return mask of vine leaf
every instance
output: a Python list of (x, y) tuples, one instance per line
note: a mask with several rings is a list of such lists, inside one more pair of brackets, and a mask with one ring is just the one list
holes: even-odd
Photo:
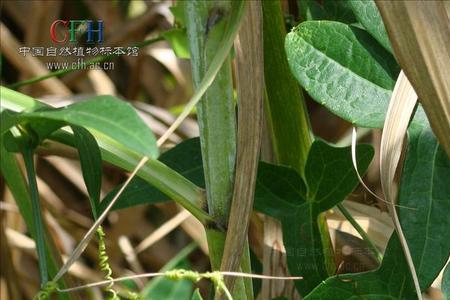
[(320, 5), (317, 1), (311, 0), (297, 0), (300, 14), (302, 20), (332, 20), (339, 21), (345, 23), (354, 23), (356, 20), (354, 13), (351, 8), (347, 1), (323, 0)]
[(203, 300), (203, 299), (198, 288), (197, 288), (192, 295), (191, 300)]
[[(324, 257), (317, 219), (319, 213), (327, 210), (343, 200), (356, 187), (358, 180), (352, 165), (350, 148), (335, 148), (322, 141), (315, 141), (311, 148), (305, 170), (308, 186), (304, 182), (299, 174), (292, 168), (259, 162), (254, 208), (266, 214), (281, 220), (283, 225), (283, 234), (286, 245), (289, 269), (292, 275), (306, 276), (304, 280), (295, 282), (303, 293), (307, 293), (328, 276), (327, 268)], [(199, 139), (195, 138), (181, 143), (161, 156), (160, 160), (175, 170), (200, 186), (204, 186), (203, 169), (200, 148)], [(153, 187), (137, 177), (125, 190), (115, 207), (116, 209), (129, 207), (141, 204), (151, 204), (168, 199)], [(367, 145), (358, 145), (357, 152), (359, 169), (364, 172), (368, 166), (373, 155), (373, 149)], [(114, 191), (101, 202), (101, 207), (105, 207), (114, 194)]]
[(388, 37), (380, 14), (378, 8), (373, 0), (351, 0), (347, 2), (351, 8), (356, 18), (364, 27), (385, 49), (391, 53), (393, 53), (393, 51)]
[(429, 125), (417, 122), (412, 123), (408, 131), (408, 148), (402, 174), (398, 198), (402, 206), (415, 208), (415, 210), (400, 208), (399, 216), (405, 237), (408, 243), (419, 281), (422, 290), (427, 289), (438, 275), (449, 258), (450, 248), (450, 220), (449, 216), (450, 212), (450, 187), (449, 183), (450, 175), (450, 161), (443, 148), (438, 142)]
[[(343, 200), (358, 185), (358, 180), (352, 166), (350, 148), (335, 148), (322, 141), (315, 141), (311, 147), (305, 170), (306, 183), (304, 183), (299, 174), (291, 168), (260, 163), (255, 200), (255, 209), (279, 220), (282, 224), (283, 234), (287, 255), (287, 260), (290, 273), (295, 276), (303, 276), (304, 280), (296, 281), (295, 283), (301, 294), (306, 294), (322, 281), (328, 277), (325, 255), (325, 250), (319, 233), (318, 218), (319, 214), (331, 208)], [(362, 172), (366, 170), (373, 156), (373, 149), (367, 145), (360, 145), (357, 149), (358, 164)]]
[(365, 31), (356, 27), (333, 21), (308, 21), (297, 26), (286, 36), (285, 48), (292, 73), (309, 94), (317, 101), (342, 118), (362, 127), (382, 127), (389, 100), (399, 69), (392, 55), (383, 48)]
[(326, 299), (341, 300), (366, 299), (388, 300), (407, 299), (416, 299), (413, 285), (408, 266), (404, 257), (399, 239), (395, 232), (390, 239), (381, 266), (378, 270), (363, 273), (338, 275), (329, 278), (315, 288), (310, 294), (305, 297), (305, 300), (321, 300)]
[[(450, 209), (450, 187), (447, 182), (450, 177), (450, 161), (442, 147), (438, 143), (430, 128), (424, 121), (424, 114), (421, 110), (417, 111), (409, 130), (409, 146), (403, 168), (398, 198), (400, 207), (399, 212), (399, 217), (418, 275), (421, 289), (426, 290), (437, 276), (448, 260), (450, 251), (450, 240), (448, 230), (450, 223), (448, 216)], [(334, 276), (329, 278), (310, 293), (305, 299), (331, 299), (344, 300), (365, 297), (369, 299), (417, 299), (411, 276), (397, 235), (393, 234), (389, 242), (380, 268), (374, 271), (363, 273)]]

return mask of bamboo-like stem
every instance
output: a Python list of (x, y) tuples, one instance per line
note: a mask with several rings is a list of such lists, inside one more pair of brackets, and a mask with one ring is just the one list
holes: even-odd
[[(229, 56), (217, 74), (216, 78), (205, 93), (197, 107), (204, 170), (209, 214), (215, 219), (215, 225), (206, 228), (211, 265), (213, 270), (219, 270), (224, 248), (225, 234), (223, 230), (227, 227), (233, 190), (235, 162), (236, 158), (236, 131), (235, 108), (233, 97), (233, 82), (231, 72), (231, 62)], [(190, 49), (194, 87), (197, 89), (217, 51), (227, 26), (234, 26), (233, 22), (240, 21), (241, 17), (237, 17), (236, 14), (242, 14), (246, 1), (215, 1), (197, 0), (183, 2), (187, 23), (187, 30)], [(239, 285), (233, 295), (238, 299), (245, 299), (245, 288), (241, 278)]]
[[(236, 64), (238, 99), (238, 134), (236, 174), (230, 216), (221, 267), (221, 271), (235, 271), (239, 269), (244, 248), (247, 237), (250, 215), (252, 210), (261, 142), (262, 116), (262, 111), (264, 84), (262, 25), (262, 10), (260, 1), (250, 1), (236, 42)], [(230, 290), (233, 286), (234, 280), (233, 276), (225, 279), (225, 283)]]
[(267, 94), (267, 100), (265, 104), (267, 122), (272, 131), (272, 139), (276, 162), (290, 166), (296, 169), (303, 177), (303, 171), (313, 138), (306, 106), (302, 92), (297, 82), (291, 73), (284, 48), (284, 39), (286, 35), (284, 20), (281, 9), (280, 1), (268, 0), (270, 1), (262, 1), (263, 6), (264, 36), (264, 61), (265, 83)]
[[(270, 147), (274, 150), (262, 149), (263, 152), (274, 153), (273, 157), (269, 161), (291, 166), (302, 175), (312, 141), (312, 136), (309, 119), (301, 89), (291, 73), (284, 48), (284, 39), (286, 35), (285, 25), (281, 7), (280, 1), (267, 0), (262, 2), (263, 12), (264, 54), (264, 67), (266, 92), (265, 103), (265, 117), (272, 145), (266, 144), (262, 147)], [(283, 245), (281, 224), (276, 220), (267, 216), (264, 224), (265, 244), (263, 256), (263, 271), (265, 275), (288, 275), (287, 267), (281, 269), (280, 266), (286, 266), (286, 255), (279, 246)], [(299, 296), (295, 292), (292, 282), (282, 282), (262, 281), (262, 299), (269, 299), (281, 296), (286, 296), (290, 299), (295, 299)]]
[[(233, 85), (230, 58), (227, 58), (217, 75), (215, 80), (208, 89), (197, 106), (198, 121), (200, 130), (201, 149), (202, 153), (209, 214), (225, 229), (228, 220), (233, 184), (236, 153), (236, 132), (235, 107), (233, 99)], [(216, 53), (222, 39), (222, 35), (230, 17), (232, 2), (228, 1), (211, 1), (197, 0), (184, 2), (191, 59), (194, 87), (197, 89)]]

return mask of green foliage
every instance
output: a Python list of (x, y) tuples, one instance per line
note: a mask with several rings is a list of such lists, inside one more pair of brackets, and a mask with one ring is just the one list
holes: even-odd
[(199, 89), (203, 80), (209, 76), (207, 72), (214, 65), (214, 61), (218, 54), (224, 55), (223, 63), (218, 70), (216, 78), (205, 92), (201, 100), (196, 106), (200, 132), (201, 145), (204, 161), (206, 189), (209, 213), (224, 227), (227, 223), (231, 197), (233, 188), (233, 182), (236, 151), (236, 127), (235, 108), (233, 98), (233, 87), (229, 51), (223, 52), (227, 47), (221, 49), (223, 41), (233, 42), (229, 38), (235, 38), (226, 33), (240, 24), (240, 14), (244, 12), (245, 2), (237, 1), (181, 1), (184, 12), (191, 56), (192, 75), (194, 88)]
[(124, 145), (141, 155), (146, 155), (152, 158), (156, 158), (158, 154), (155, 137), (146, 125), (138, 116), (135, 111), (130, 105), (111, 96), (98, 96), (86, 101), (76, 103), (60, 109), (44, 109), (28, 113), (24, 113), (18, 118), (19, 122), (27, 122), (32, 123), (41, 121), (50, 122), (59, 122), (74, 125), (81, 126), (105, 135), (117, 142)]
[(300, 16), (302, 21), (317, 20), (334, 20), (346, 23), (354, 23), (356, 20), (354, 13), (351, 8), (349, 3), (346, 1), (324, 0), (320, 2), (313, 0), (297, 0)]
[[(317, 221), (318, 214), (331, 208), (342, 200), (353, 190), (357, 183), (357, 177), (353, 170), (349, 148), (334, 148), (321, 141), (316, 141), (312, 146), (306, 167), (305, 174), (308, 181), (308, 189), (299, 174), (291, 168), (260, 163), (255, 198), (255, 208), (264, 213), (281, 220), (284, 228), (283, 233), (288, 253), (288, 261), (291, 273), (295, 275), (303, 275), (306, 279), (296, 283), (305, 291), (309, 291), (328, 276), (327, 267), (324, 262), (324, 251), (330, 249), (322, 249), (322, 242), (318, 233), (319, 227)], [(189, 179), (201, 184), (202, 180), (202, 161), (200, 155), (199, 139), (191, 139), (180, 144), (162, 155), (161, 159)], [(135, 195), (139, 202), (118, 200), (120, 207), (126, 207), (146, 203), (150, 204), (159, 197), (157, 190), (140, 180), (136, 180), (133, 185), (125, 190), (124, 194), (130, 199)], [(359, 168), (363, 171), (367, 168), (373, 154), (371, 147), (364, 145), (360, 145), (357, 152)], [(313, 274), (312, 269), (320, 270)], [(148, 197), (139, 197), (139, 193)]]
[(267, 94), (265, 104), (268, 128), (271, 132), (272, 143), (276, 162), (293, 167), (302, 175), (312, 138), (306, 107), (304, 101), (302, 92), (295, 79), (290, 72), (286, 54), (283, 47), (286, 31), (284, 27), (284, 21), (279, 1), (262, 1), (263, 13), (264, 62), (264, 71), (266, 91)]
[[(34, 222), (31, 196), (27, 184), (25, 177), (22, 173), (20, 165), (15, 155), (6, 150), (2, 141), (0, 145), (0, 161), (1, 173), (15, 200), (20, 213), (33, 239), (37, 241), (37, 229)], [(45, 253), (49, 276), (54, 276), (59, 269), (58, 253), (54, 246), (51, 236), (45, 234)], [(71, 299), (70, 295), (66, 294), (60, 294), (57, 299)], [(2, 123), (2, 131), (5, 111), (1, 111), (0, 116)], [(58, 283), (60, 288), (64, 288), (65, 284), (63, 281)], [(0, 142), (2, 140), (1, 135), (0, 137)]]
[[(200, 149), (200, 143), (198, 137), (184, 141), (161, 155), (158, 160), (185, 177), (200, 187), (204, 187), (204, 179), (201, 154)], [(169, 199), (168, 197), (156, 188), (148, 183), (140, 177), (135, 177), (125, 189), (112, 209), (120, 209), (142, 204), (153, 204), (165, 201)], [(100, 211), (104, 210), (122, 186), (118, 186), (111, 191), (103, 200), (100, 205)]]
[[(382, 127), (385, 113), (398, 70), (398, 66), (389, 52), (392, 52), (381, 18), (373, 1), (349, 1), (357, 19), (365, 28), (361, 29), (338, 22), (318, 21), (305, 22), (296, 27), (286, 38), (286, 51), (292, 72), (299, 82), (317, 102), (321, 103), (337, 115), (358, 126), (367, 127)], [(423, 110), (419, 105), (409, 128), (408, 148), (399, 187), (400, 221), (408, 243), (419, 278), (422, 290), (427, 289), (448, 260), (450, 250), (450, 240), (448, 236), (449, 221), (447, 217), (450, 210), (448, 178), (450, 178), (450, 161), (434, 137)], [(414, 289), (399, 241), (394, 233), (390, 241), (379, 269), (367, 273), (338, 275), (327, 279), (311, 292), (306, 299), (407, 299), (416, 299)]]
[(197, 288), (192, 295), (191, 300), (203, 300), (203, 299), (198, 288)]
[(379, 12), (374, 1), (372, 0), (349, 0), (348, 3), (357, 19), (364, 27), (385, 49), (391, 53), (393, 53), (391, 45), (389, 39), (387, 35)]
[(190, 56), (187, 37), (186, 30), (185, 28), (177, 28), (163, 33), (162, 36), (170, 43), (171, 47), (178, 58), (186, 59), (190, 58)]
[(102, 169), (101, 152), (94, 137), (87, 130), (82, 127), (76, 126), (71, 126), (74, 136), (74, 141), (75, 145), (78, 150), (84, 181), (86, 185), (94, 218), (97, 219), (99, 212), (101, 185)]
[(175, 24), (178, 28), (165, 32), (162, 35), (170, 44), (173, 50), (177, 57), (185, 59), (190, 59), (189, 45), (186, 28), (186, 22), (184, 10), (184, 6), (177, 3), (174, 6), (170, 7), (170, 11), (171, 11), (173, 15), (175, 20)]
[(441, 286), (442, 286), (442, 291), (444, 295), (444, 299), (448, 299), (450, 296), (450, 264), (447, 264), (443, 274)]
[(321, 299), (346, 300), (360, 299), (385, 300), (392, 300), (396, 299), (409, 300), (416, 299), (412, 282), (407, 264), (402, 252), (401, 246), (396, 234), (393, 234), (388, 244), (382, 264), (378, 270), (362, 273), (337, 275), (329, 278), (315, 288), (312, 293), (305, 297), (305, 300), (317, 300)]
[[(328, 249), (324, 249), (319, 232), (318, 215), (339, 203), (356, 187), (358, 180), (352, 165), (350, 148), (335, 148), (321, 141), (315, 141), (312, 146), (307, 161), (305, 172), (306, 183), (293, 169), (261, 163), (259, 168), (254, 208), (281, 221), (283, 229), (283, 238), (286, 248), (289, 271), (293, 275), (305, 278), (294, 283), (302, 294), (306, 294), (329, 275), (327, 269), (324, 256)], [(366, 145), (362, 145), (357, 148), (359, 169), (363, 171), (367, 169), (373, 155), (372, 147)]]
[(302, 23), (287, 35), (285, 46), (287, 55), (291, 70), (298, 81), (313, 98), (338, 116), (356, 125), (364, 127), (382, 127), (389, 100), (399, 69), (392, 55), (385, 50), (364, 30), (338, 22), (328, 21), (311, 21)]
[(450, 219), (447, 214), (450, 210), (450, 187), (449, 183), (450, 175), (450, 160), (434, 135), (429, 124), (420, 126), (417, 121), (409, 127), (408, 148), (403, 168), (398, 198), (401, 205), (413, 209), (399, 208), (399, 216), (405, 236), (408, 243), (422, 290), (428, 288), (447, 262), (450, 251), (450, 240), (448, 232), (450, 225)]
[[(448, 230), (450, 223), (444, 211), (450, 211), (450, 203), (447, 199), (450, 191), (447, 181), (450, 176), (450, 161), (432, 133), (429, 126), (418, 126), (423, 121), (415, 120), (409, 131), (409, 146), (403, 169), (403, 175), (400, 183), (399, 200), (401, 207), (399, 211), (401, 224), (407, 240), (419, 278), (422, 291), (429, 287), (447, 261), (450, 250), (450, 242), (448, 238)], [(336, 299), (354, 299), (354, 297), (366, 297), (370, 299), (415, 299), (416, 297), (411, 277), (397, 236), (393, 234), (386, 250), (382, 264), (378, 270), (365, 273), (342, 275), (331, 277), (317, 287), (306, 299), (328, 299), (332, 296), (340, 295)], [(417, 119), (421, 117), (419, 112)]]

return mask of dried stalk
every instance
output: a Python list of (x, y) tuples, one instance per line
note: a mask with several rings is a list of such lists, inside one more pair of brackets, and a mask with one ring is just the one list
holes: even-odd
[[(239, 269), (247, 235), (250, 216), (252, 210), (261, 141), (263, 95), (264, 83), (262, 32), (262, 13), (260, 1), (252, 1), (248, 3), (248, 8), (236, 42), (237, 63), (238, 103), (238, 134), (237, 155), (236, 176), (224, 252), (221, 267), (222, 271), (235, 271)], [(231, 290), (233, 283), (233, 277), (227, 277), (224, 282)]]
[(443, 1), (385, 1), (377, 0), (377, 5), (380, 11), (397, 59), (418, 95), (430, 122), (433, 130), (446, 152), (450, 157), (450, 57), (449, 53), (450, 33), (449, 18), (447, 12), (448, 4)]

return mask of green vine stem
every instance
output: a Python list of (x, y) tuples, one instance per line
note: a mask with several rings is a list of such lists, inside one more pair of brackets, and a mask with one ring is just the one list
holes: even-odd
[(364, 230), (353, 217), (350, 213), (341, 202), (337, 206), (338, 208), (344, 216), (351, 224), (360, 235), (364, 241), (365, 241), (375, 257), (377, 259), (378, 263), (381, 263), (383, 256), (382, 254), (367, 234)]
[(109, 258), (106, 251), (105, 234), (102, 226), (99, 226), (97, 230), (98, 246), (98, 250), (99, 266), (100, 270), (104, 272), (104, 279), (111, 281), (109, 284), (104, 287), (104, 291), (109, 295), (107, 299), (110, 300), (120, 300), (117, 292), (113, 289), (113, 285), (112, 270), (109, 264)]

